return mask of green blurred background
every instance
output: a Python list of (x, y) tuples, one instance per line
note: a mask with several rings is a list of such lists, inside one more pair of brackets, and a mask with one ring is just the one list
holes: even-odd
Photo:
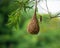
[(50, 18), (48, 14), (41, 14), (43, 19), (42, 23), (40, 23), (40, 14), (37, 13), (37, 17), (39, 21), (40, 29), (39, 33), (36, 35), (29, 34), (27, 31), (27, 26), (34, 13), (34, 11), (33, 7), (35, 3), (34, 4), (34, 0), (30, 1), (31, 0), (0, 0), (0, 48), (60, 48), (60, 19), (56, 18), (50, 19)]

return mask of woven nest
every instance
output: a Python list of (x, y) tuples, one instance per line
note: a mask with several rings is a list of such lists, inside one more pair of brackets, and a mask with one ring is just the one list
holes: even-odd
[(38, 21), (36, 17), (37, 16), (33, 16), (28, 26), (27, 31), (31, 34), (38, 34), (39, 30), (39, 26)]

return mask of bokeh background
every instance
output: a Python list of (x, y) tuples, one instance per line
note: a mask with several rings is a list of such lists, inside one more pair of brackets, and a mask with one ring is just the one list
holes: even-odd
[[(55, 17), (51, 19), (49, 15), (50, 14), (42, 14), (37, 12), (37, 17), (39, 22), (40, 30), (38, 34), (34, 35), (33, 35), (28, 32), (27, 31), (27, 26), (32, 17), (34, 13), (34, 8), (33, 7), (35, 3), (35, 0), (0, 0), (0, 48), (60, 48), (60, 19), (57, 17)], [(42, 15), (42, 22), (40, 22), (40, 15)], [(56, 15), (55, 13), (54, 15)]]

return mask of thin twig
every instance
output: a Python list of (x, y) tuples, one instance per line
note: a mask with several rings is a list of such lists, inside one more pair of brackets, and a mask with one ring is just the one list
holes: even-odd
[(46, 7), (49, 15), (51, 18), (51, 12), (50, 12), (47, 4), (47, 0), (45, 0), (46, 4)]
[(56, 12), (58, 13), (54, 16), (56, 16), (60, 15), (60, 12)]

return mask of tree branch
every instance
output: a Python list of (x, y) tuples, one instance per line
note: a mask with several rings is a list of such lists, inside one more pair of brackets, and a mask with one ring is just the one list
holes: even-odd
[(53, 18), (60, 17), (60, 16), (58, 16), (60, 13), (60, 12), (58, 13), (54, 16), (50, 18)]
[(46, 7), (49, 15), (51, 18), (51, 12), (50, 12), (47, 4), (47, 0), (45, 0), (46, 4)]

